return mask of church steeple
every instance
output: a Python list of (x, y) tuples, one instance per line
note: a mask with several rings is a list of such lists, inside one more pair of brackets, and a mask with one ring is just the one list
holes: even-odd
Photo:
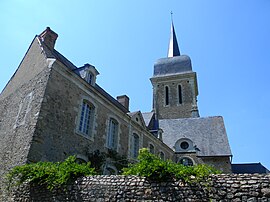
[(184, 118), (199, 117), (199, 114), (197, 104), (197, 97), (198, 93), (197, 80), (196, 73), (192, 71), (191, 60), (189, 56), (185, 55), (180, 55), (180, 53), (174, 28), (173, 22), (172, 20), (171, 29), (171, 33), (168, 53), (168, 57), (157, 60), (154, 65), (154, 74), (151, 80), (153, 87), (153, 108), (156, 114), (157, 120), (166, 119), (175, 119)]
[(180, 51), (179, 49), (177, 40), (174, 28), (173, 22), (172, 20), (171, 27), (171, 31), (169, 44), (168, 53), (168, 57), (180, 56)]

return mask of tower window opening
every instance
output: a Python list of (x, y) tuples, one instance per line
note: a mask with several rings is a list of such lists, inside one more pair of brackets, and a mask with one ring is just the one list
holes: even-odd
[(165, 105), (169, 105), (169, 88), (167, 85), (165, 88)]
[(178, 85), (178, 103), (181, 104), (182, 104), (183, 100), (182, 99), (182, 86), (180, 85)]

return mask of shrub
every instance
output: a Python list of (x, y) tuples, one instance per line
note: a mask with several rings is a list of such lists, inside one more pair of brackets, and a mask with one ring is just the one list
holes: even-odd
[(90, 167), (90, 161), (86, 164), (80, 164), (76, 163), (76, 156), (70, 156), (63, 162), (55, 162), (57, 163), (49, 162), (42, 162), (27, 164), (19, 166), (14, 167), (7, 175), (8, 184), (8, 188), (14, 185), (19, 185), (25, 182), (35, 183), (40, 185), (44, 185), (50, 190), (65, 185), (70, 181), (82, 176), (92, 175), (96, 174), (95, 169)]
[(199, 181), (205, 178), (211, 174), (216, 174), (221, 172), (208, 165), (203, 164), (195, 166), (183, 166), (185, 165), (175, 163), (169, 160), (163, 161), (158, 157), (152, 154), (146, 148), (139, 150), (138, 163), (130, 164), (128, 168), (123, 168), (123, 175), (134, 175), (143, 176), (151, 180), (160, 181), (168, 180), (173, 179), (181, 179), (187, 182)]

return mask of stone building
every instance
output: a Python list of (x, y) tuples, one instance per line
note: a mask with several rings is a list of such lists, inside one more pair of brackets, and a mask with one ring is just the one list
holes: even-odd
[[(189, 57), (180, 54), (173, 25), (172, 26), (168, 57), (158, 60), (154, 66), (154, 74), (151, 80), (153, 87), (153, 111), (144, 113), (129, 111), (129, 98), (125, 95), (119, 96), (115, 99), (97, 84), (96, 79), (99, 73), (95, 67), (89, 64), (78, 67), (53, 48), (58, 36), (55, 32), (48, 28), (39, 35), (35, 36), (28, 50), (18, 68), (0, 95), (0, 176), (15, 165), (23, 164), (28, 162), (47, 161), (61, 161), (71, 155), (76, 155), (79, 161), (89, 161), (91, 155), (95, 153), (114, 154), (125, 157), (131, 161), (136, 160), (139, 149), (145, 147), (163, 159), (170, 159), (186, 165), (205, 163), (213, 165), (226, 172), (231, 172), (230, 157), (231, 153), (222, 117), (210, 117), (200, 118), (196, 99), (198, 92), (196, 73), (192, 71), (191, 61)], [(108, 154), (102, 164), (103, 173), (118, 173), (115, 159)]]

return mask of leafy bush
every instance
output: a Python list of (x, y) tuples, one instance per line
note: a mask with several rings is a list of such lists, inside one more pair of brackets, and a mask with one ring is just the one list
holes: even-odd
[(140, 150), (138, 158), (139, 162), (134, 164), (130, 164), (128, 168), (123, 168), (123, 175), (135, 175), (147, 177), (149, 179), (157, 181), (162, 181), (170, 179), (182, 179), (187, 182), (199, 181), (205, 178), (211, 174), (216, 174), (221, 172), (208, 165), (203, 164), (195, 166), (183, 166), (185, 165), (175, 163), (169, 160), (163, 161), (158, 157), (152, 154), (146, 148)]
[(55, 162), (57, 163), (49, 162), (41, 162), (23, 165), (14, 167), (7, 175), (8, 187), (15, 185), (19, 185), (24, 182), (28, 182), (35, 183), (40, 185), (44, 185), (50, 190), (61, 186), (66, 184), (70, 181), (82, 176), (92, 175), (96, 174), (95, 169), (90, 167), (90, 161), (86, 164), (80, 164), (76, 163), (76, 156), (70, 156), (63, 162)]

